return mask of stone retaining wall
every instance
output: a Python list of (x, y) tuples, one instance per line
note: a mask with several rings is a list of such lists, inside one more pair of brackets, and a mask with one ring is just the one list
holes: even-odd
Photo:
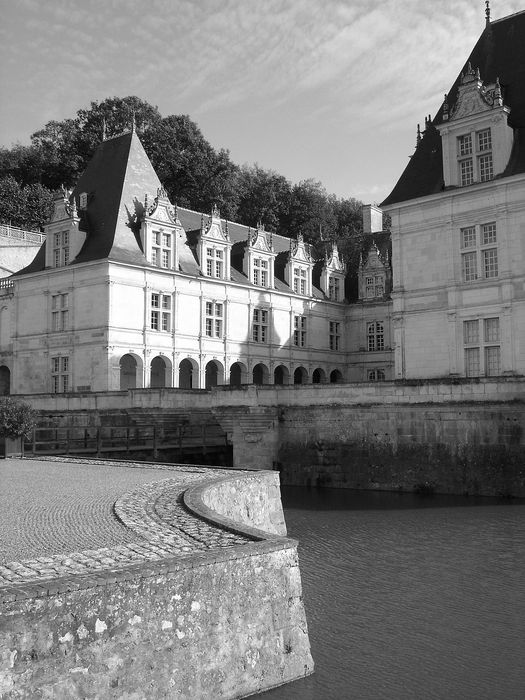
[[(201, 699), (239, 698), (312, 673), (312, 666), (295, 541), (232, 522), (232, 528), (243, 535), (241, 544), (227, 542), (209, 551), (147, 561), (87, 573), (0, 588), (2, 607), (0, 619), (0, 697), (39, 697), (57, 700), (76, 698), (125, 698), (129, 700), (170, 697)], [(199, 496), (208, 488), (202, 484), (190, 494), (193, 510), (211, 520), (211, 512)], [(242, 478), (236, 477), (237, 509), (248, 512), (242, 498), (251, 499), (253, 483), (242, 496)], [(228, 512), (221, 500), (221, 493), (227, 495), (232, 489), (222, 490), (212, 481), (213, 499), (223, 512)], [(268, 487), (261, 490), (271, 498), (275, 497), (275, 474), (267, 474)], [(261, 511), (273, 513), (276, 505), (263, 505)], [(152, 517), (146, 528), (156, 527)], [(258, 483), (263, 484), (266, 476), (261, 474)], [(136, 508), (128, 516), (136, 519)]]
[(515, 403), (373, 406), (347, 406), (287, 407), (281, 409), (279, 420), (279, 448), (277, 460), (284, 484), (410, 491), (479, 495), (497, 495), (525, 497), (525, 404)]

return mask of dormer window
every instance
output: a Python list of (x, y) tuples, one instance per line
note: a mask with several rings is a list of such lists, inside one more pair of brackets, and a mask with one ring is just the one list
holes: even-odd
[(59, 267), (66, 266), (69, 262), (69, 231), (63, 231), (61, 232), (57, 232), (53, 234), (53, 267)]
[(472, 139), (470, 134), (466, 134), (458, 137), (458, 148), (460, 156), (466, 156), (472, 154)]
[(384, 294), (385, 285), (384, 284), (384, 275), (371, 275), (365, 277), (365, 294), (367, 299), (382, 297)]
[(477, 132), (477, 136), (478, 150), (481, 151), (486, 151), (491, 150), (492, 146), (491, 130), (489, 128), (481, 131)]
[(220, 279), (224, 279), (224, 251), (221, 249), (207, 247), (206, 250), (206, 273), (208, 277), (214, 277)]
[(341, 280), (339, 277), (331, 276), (329, 277), (328, 292), (328, 296), (330, 300), (335, 301), (340, 301), (341, 296), (340, 292), (341, 284)]
[(88, 193), (84, 192), (81, 192), (79, 196), (79, 209), (83, 211), (87, 209), (88, 199)]
[(268, 287), (268, 261), (264, 259), (260, 258), (253, 258), (253, 284), (264, 287)]
[(152, 265), (166, 269), (170, 269), (172, 266), (172, 244), (173, 238), (172, 234), (161, 231), (154, 231), (152, 239), (151, 258)]
[(293, 274), (293, 286), (294, 292), (302, 295), (306, 295), (307, 291), (307, 269), (300, 267), (294, 267)]

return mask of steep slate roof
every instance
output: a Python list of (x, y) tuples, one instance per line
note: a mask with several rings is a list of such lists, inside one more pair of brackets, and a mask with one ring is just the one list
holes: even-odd
[[(106, 260), (135, 264), (153, 268), (143, 254), (139, 233), (146, 193), (150, 202), (154, 201), (161, 183), (137, 135), (134, 131), (103, 141), (99, 146), (70, 196), (70, 201), (75, 200), (79, 209), (79, 194), (88, 193), (87, 212), (80, 212), (80, 229), (86, 232), (86, 240), (78, 255), (69, 265), (98, 260)], [(194, 253), (194, 245), (200, 232), (202, 213), (179, 207), (176, 213), (187, 235), (187, 240), (179, 244), (179, 266), (181, 272), (193, 275), (202, 275)], [(233, 281), (245, 284), (251, 284), (242, 270), (242, 258), (250, 231), (249, 226), (227, 221), (228, 231), (232, 244), (232, 257), (231, 276)], [(45, 270), (45, 247), (44, 243), (31, 264), (15, 273), (18, 275)], [(290, 239), (272, 233), (273, 248), (277, 255), (287, 253), (290, 249)], [(290, 292), (288, 285), (276, 276), (275, 288), (280, 291)], [(311, 292), (314, 297), (325, 298), (324, 294), (314, 287)], [(222, 226), (225, 231), (226, 221), (222, 219)], [(204, 222), (208, 221), (208, 216), (204, 214)]]
[[(502, 19), (488, 23), (467, 60), (463, 72), (470, 61), (474, 71), (479, 67), (481, 79), (484, 83), (494, 83), (498, 77), (502, 88), (504, 104), (511, 108), (509, 123), (515, 130), (515, 142), (508, 166), (503, 175), (507, 176), (525, 172), (525, 10)], [(403, 173), (389, 196), (382, 202), (381, 207), (444, 191), (441, 138), (435, 125), (442, 122), (442, 105), (434, 119), (426, 129), (422, 138)], [(448, 104), (451, 112), (456, 102), (461, 72), (448, 92)]]

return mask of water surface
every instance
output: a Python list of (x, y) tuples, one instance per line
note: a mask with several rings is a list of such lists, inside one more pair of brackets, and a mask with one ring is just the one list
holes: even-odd
[(423, 497), (414, 495), (289, 487), (282, 490), (289, 535), (300, 540), (300, 562), (312, 651), (317, 670), (313, 676), (261, 695), (266, 700), (337, 700), (351, 698), (366, 700), (426, 700), (523, 700), (525, 693), (525, 503), (457, 497)]

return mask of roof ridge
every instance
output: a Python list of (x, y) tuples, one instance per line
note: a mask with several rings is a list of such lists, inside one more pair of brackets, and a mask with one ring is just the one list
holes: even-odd
[(521, 10), (498, 19), (492, 20), (491, 20), (490, 24), (492, 25), (509, 19), (509, 18), (517, 16), (525, 13), (525, 10)]

